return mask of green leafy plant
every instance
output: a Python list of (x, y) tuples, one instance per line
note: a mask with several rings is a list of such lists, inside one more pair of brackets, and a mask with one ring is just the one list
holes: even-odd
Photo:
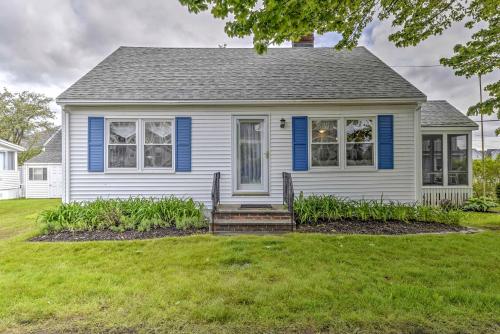
[(196, 202), (191, 199), (184, 199), (172, 197), (158, 199), (146, 198), (112, 199), (98, 199), (91, 202), (62, 204), (55, 209), (43, 211), (37, 218), (42, 225), (42, 233), (52, 233), (66, 230), (71, 231), (111, 230), (121, 232), (128, 230), (147, 231), (156, 228), (174, 226), (181, 229), (200, 228), (208, 226), (203, 213), (204, 204)]
[(486, 197), (472, 197), (466, 202), (462, 208), (462, 210), (467, 211), (482, 212), (486, 212), (490, 209), (497, 206), (497, 204), (493, 199)]
[(497, 202), (500, 202), (500, 184), (499, 182), (496, 186), (496, 194)]
[(357, 220), (362, 221), (378, 221), (383, 222), (394, 221), (398, 221), (410, 223), (415, 221), (424, 222), (430, 222), (452, 224), (458, 224), (463, 214), (461, 211), (448, 207), (444, 208), (440, 207), (431, 207), (408, 203), (388, 202), (369, 200), (356, 201), (327, 195), (314, 195), (306, 197), (301, 193), (294, 203), (294, 211), (297, 223), (302, 224), (316, 224), (327, 221)]

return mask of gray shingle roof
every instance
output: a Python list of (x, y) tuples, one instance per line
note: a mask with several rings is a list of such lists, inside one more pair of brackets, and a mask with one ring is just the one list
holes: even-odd
[(312, 99), (363, 99), (396, 98), (424, 99), (424, 94), (363, 47), (358, 47), (350, 51), (336, 51), (331, 48), (270, 48), (265, 55), (257, 55), (254, 49), (206, 48), (162, 48), (140, 47), (120, 47), (58, 97), (58, 99), (105, 100), (166, 100), (170, 101), (203, 100), (289, 100)]
[(424, 127), (477, 127), (477, 124), (445, 100), (437, 100), (435, 101), (429, 101), (421, 103), (421, 126)]
[(45, 143), (44, 149), (41, 153), (34, 157), (25, 162), (27, 163), (62, 163), (62, 139), (61, 130), (60, 128), (46, 144)]

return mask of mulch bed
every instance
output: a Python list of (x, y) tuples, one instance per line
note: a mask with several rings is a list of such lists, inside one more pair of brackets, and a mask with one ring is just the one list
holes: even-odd
[(88, 241), (111, 240), (124, 240), (147, 239), (160, 238), (164, 237), (185, 236), (197, 234), (203, 234), (208, 233), (208, 228), (180, 230), (173, 227), (167, 227), (163, 228), (159, 228), (144, 232), (134, 231), (116, 232), (108, 230), (84, 231), (73, 232), (67, 231), (33, 237), (29, 241), (55, 242), (64, 241)]
[(408, 223), (396, 221), (381, 222), (361, 221), (336, 221), (332, 222), (325, 222), (316, 225), (304, 224), (298, 224), (296, 231), (303, 233), (349, 234), (393, 235), (412, 234), (429, 233), (465, 232), (472, 231), (465, 227), (457, 225), (451, 225), (436, 223), (412, 222)]

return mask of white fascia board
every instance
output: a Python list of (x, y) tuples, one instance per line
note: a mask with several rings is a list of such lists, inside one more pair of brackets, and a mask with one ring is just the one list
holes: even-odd
[(13, 150), (22, 152), (25, 151), (25, 148), (21, 146), (17, 145), (7, 141), (0, 139), (0, 145), (8, 148)]
[(444, 127), (421, 127), (422, 132), (427, 132), (446, 131), (471, 131), (478, 130), (479, 127), (477, 125), (475, 126), (464, 126)]
[(339, 105), (378, 104), (409, 104), (427, 101), (425, 97), (421, 98), (391, 98), (369, 99), (317, 99), (285, 100), (96, 100), (74, 99), (56, 99), (57, 105), (66, 106), (64, 105), (79, 106), (106, 105), (275, 105), (298, 104), (335, 104)]

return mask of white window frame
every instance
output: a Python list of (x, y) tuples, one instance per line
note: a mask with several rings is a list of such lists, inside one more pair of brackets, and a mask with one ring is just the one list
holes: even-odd
[[(173, 171), (175, 168), (175, 118), (143, 118), (140, 120), (141, 126), (141, 154), (140, 158), (141, 164), (140, 164), (142, 172), (158, 171), (156, 172)], [(171, 146), (172, 150), (172, 157), (171, 159), (172, 163), (171, 167), (146, 167), (144, 163), (144, 159), (145, 145), (156, 145)], [(145, 144), (145, 134), (146, 133), (145, 126), (146, 122), (170, 122), (171, 126), (171, 144)]]
[[(175, 143), (176, 136), (175, 117), (125, 117), (122, 116), (118, 117), (105, 117), (105, 147), (104, 151), (105, 159), (105, 173), (141, 173), (145, 174), (152, 173), (175, 173)], [(166, 168), (144, 168), (144, 133), (145, 135), (144, 126), (145, 121), (169, 121), (172, 125), (172, 167)], [(109, 122), (122, 122), (136, 122), (136, 141), (137, 149), (136, 153), (137, 163), (137, 168), (108, 168), (108, 156), (109, 134), (110, 129)]]
[[(447, 158), (444, 156), (445, 150), (447, 153), (447, 149), (444, 147), (448, 144), (442, 141), (448, 137), (444, 135), (436, 133), (421, 133), (420, 136), (421, 145), (420, 146), (420, 161), (421, 179), (422, 177), (421, 183), (420, 181), (422, 187), (444, 187), (444, 185), (448, 182), (446, 181), (445, 180), (445, 169), (447, 169), (447, 167), (445, 167), (445, 163), (447, 162)], [(423, 158), (423, 137), (425, 136), (440, 136), (441, 138), (442, 145), (441, 149), (442, 157), (442, 177), (443, 181), (441, 185), (435, 184), (428, 184), (424, 185), (423, 181), (424, 181)]]
[[(121, 118), (107, 118), (105, 122), (106, 127), (105, 134), (105, 170), (108, 171), (132, 172), (130, 171), (136, 172), (140, 170), (140, 160), (139, 156), (140, 152), (140, 139), (141, 135), (140, 132), (139, 119)], [(136, 168), (129, 168), (109, 167), (109, 145), (128, 145), (132, 146), (132, 144), (110, 144), (110, 124), (114, 122), (135, 122), (136, 126), (136, 144), (135, 142), (136, 150)]]
[[(446, 179), (446, 185), (450, 187), (462, 187), (469, 186), (470, 184), (470, 179), (469, 174), (473, 173), (472, 172), (469, 167), (469, 152), (471, 149), (469, 141), (469, 134), (465, 133), (447, 133), (444, 137), (446, 141), (443, 145), (446, 145), (446, 155), (447, 153), (446, 160), (446, 174), (447, 172)], [(465, 136), (466, 140), (466, 148), (467, 170), (467, 182), (466, 184), (456, 185), (449, 185), (449, 174), (454, 172), (450, 172), (450, 161), (449, 157), (450, 153), (449, 140), (450, 136)], [(443, 181), (443, 186), (444, 184), (444, 179)]]
[[(3, 158), (1, 162), (0, 168), (0, 172), (1, 170), (6, 171), (16, 171), (17, 169), (17, 152), (15, 151), (2, 151), (0, 154), (2, 154)], [(8, 161), (9, 161), (9, 157), (12, 157), (12, 169), (7, 169)]]
[[(349, 170), (357, 170), (355, 171), (364, 170), (370, 171), (374, 170), (378, 170), (378, 154), (377, 119), (375, 116), (361, 116), (359, 117), (344, 117), (342, 126), (343, 156), (344, 156), (343, 163), (343, 168)], [(369, 143), (373, 144), (373, 164), (365, 166), (347, 166), (347, 144), (364, 144)], [(354, 142), (347, 142), (346, 133), (347, 121), (352, 120), (365, 120), (367, 119), (372, 121), (372, 140), (369, 142), (362, 142), (358, 143)]]
[[(28, 175), (27, 175), (29, 183), (30, 182), (48, 182), (49, 177), (48, 172), (48, 168), (46, 167), (28, 167)], [(41, 169), (42, 171), (42, 180), (35, 180), (34, 177), (34, 170), (37, 169)], [(43, 172), (44, 168), (46, 170), (45, 174), (47, 179), (43, 180)], [(32, 174), (33, 175), (33, 179), (30, 179), (30, 175)], [(33, 170), (33, 173), (30, 173), (30, 170)]]
[[(343, 144), (342, 146), (343, 138), (343, 119), (340, 117), (328, 117), (308, 117), (309, 121), (308, 128), (308, 156), (309, 166), (310, 170), (338, 170), (342, 168), (343, 154)], [(338, 144), (338, 164), (335, 166), (312, 166), (312, 146), (319, 143), (313, 143), (312, 138), (312, 121), (337, 121), (337, 135), (338, 139), (336, 143), (327, 143), (330, 144)]]

